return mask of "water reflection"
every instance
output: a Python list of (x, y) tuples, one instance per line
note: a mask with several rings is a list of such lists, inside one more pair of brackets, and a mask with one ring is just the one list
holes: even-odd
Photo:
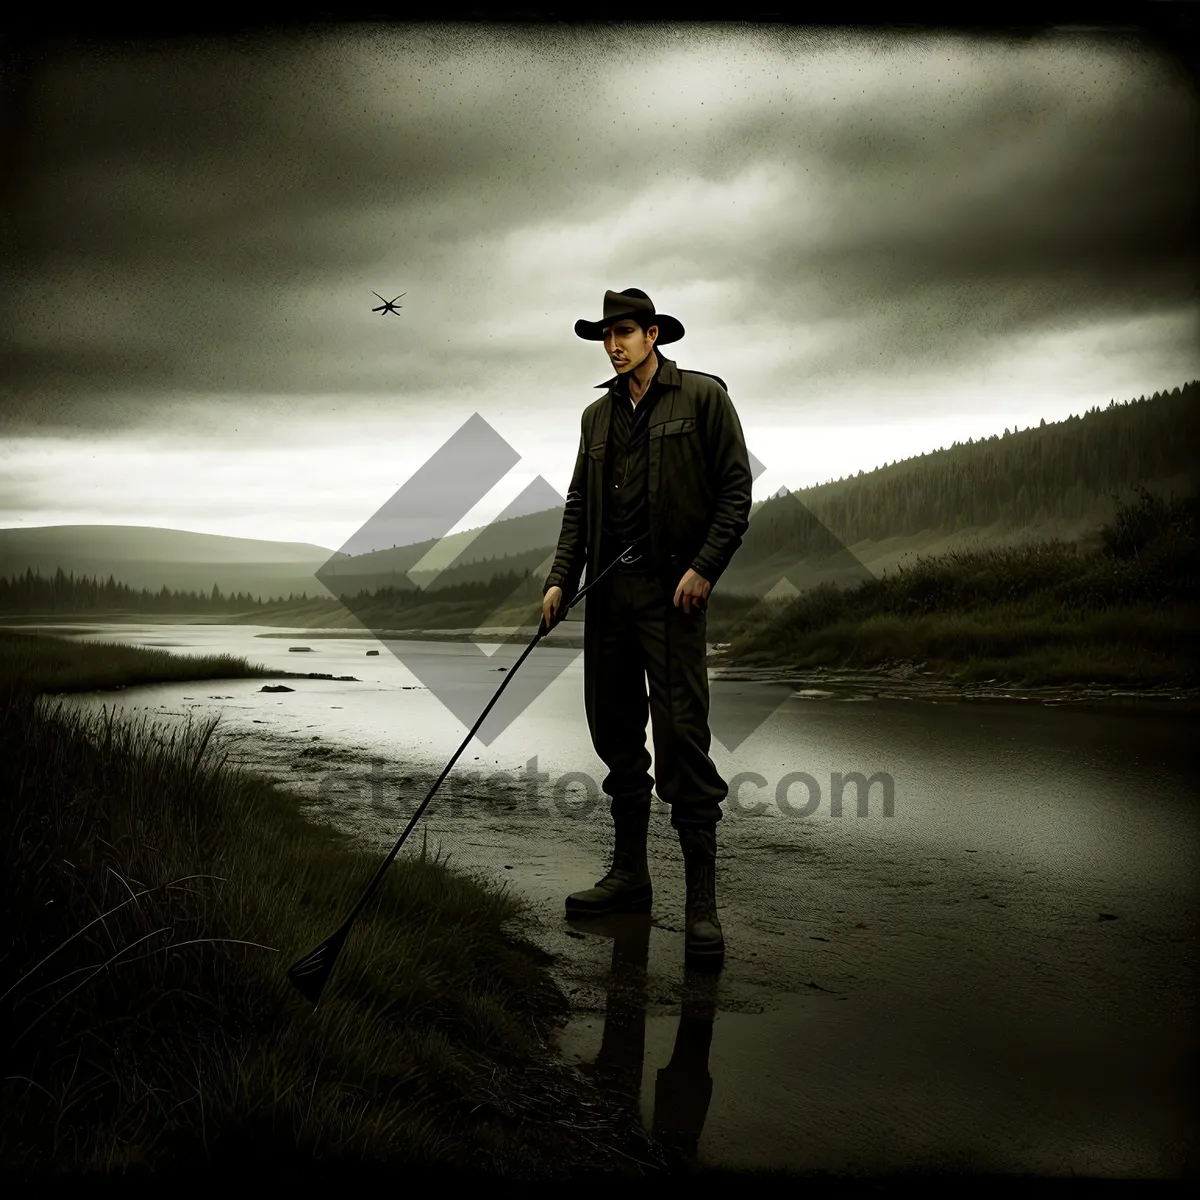
[(699, 1139), (712, 1100), (713, 1082), (709, 1069), (709, 1058), (716, 1007), (717, 974), (710, 968), (689, 966), (685, 973), (680, 1020), (671, 1060), (657, 1072), (652, 1135), (686, 1157), (695, 1157)]
[[(645, 1062), (648, 961), (652, 918), (650, 914), (623, 914), (568, 922), (575, 931), (612, 938), (612, 957), (607, 983), (604, 1023), (600, 1049), (593, 1062), (584, 1066), (600, 1090), (613, 1101), (640, 1118), (642, 1082)], [(657, 1072), (651, 1132), (667, 1149), (683, 1157), (694, 1158), (712, 1097), (713, 1083), (708, 1064), (715, 1016), (719, 968), (687, 965), (681, 986), (681, 1013), (672, 1055), (668, 1064)]]

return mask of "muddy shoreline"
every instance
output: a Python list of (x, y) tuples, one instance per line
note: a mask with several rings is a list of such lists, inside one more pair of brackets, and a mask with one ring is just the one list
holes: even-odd
[(897, 699), (942, 702), (971, 701), (1024, 701), (1049, 705), (1130, 704), (1144, 706), (1147, 702), (1169, 705), (1171, 711), (1191, 711), (1200, 706), (1200, 687), (1169, 685), (1147, 686), (1089, 682), (1029, 685), (995, 679), (967, 683), (948, 675), (924, 669), (924, 664), (901, 662), (860, 669), (834, 668), (789, 669), (775, 666), (743, 667), (717, 664), (709, 667), (712, 680), (782, 684), (795, 688), (799, 697), (821, 699)]
[[(602, 813), (581, 822), (452, 777), (447, 797), (426, 818), (431, 838), (472, 874), (516, 890), (530, 905), (520, 933), (550, 957), (549, 970), (571, 1005), (572, 1017), (554, 1038), (566, 1062), (621, 1095), (649, 1129), (665, 1125), (687, 1139), (703, 1168), (882, 1171), (920, 1162), (945, 1167), (961, 1143), (977, 1170), (1132, 1172), (1171, 1178), (1183, 1152), (1171, 1140), (1178, 1109), (1168, 1065), (1186, 1050), (1176, 994), (1196, 968), (1183, 942), (1187, 914), (1100, 871), (1078, 875), (978, 840), (966, 849), (893, 837), (860, 840), (854, 827), (732, 816), (721, 824), (717, 896), (730, 952), (720, 974), (694, 974), (682, 962), (685, 887), (681, 855), (664, 805), (656, 804), (647, 842), (655, 895), (652, 914), (581, 922), (563, 919), (562, 897), (603, 874), (612, 835)], [(409, 806), (376, 824), (344, 805), (309, 801), (309, 818), (360, 831), (367, 852), (385, 853)], [(1142, 1073), (1161, 1082), (1141, 1093), (1143, 1112), (1125, 1150), (1091, 1148), (1086, 1132), (1095, 1127), (1102, 1147), (1134, 1116), (1117, 1098)], [(879, 1147), (864, 1146), (854, 1121), (804, 1129), (785, 1120), (794, 1097), (803, 1111), (852, 1113), (886, 1133)], [(273, 740), (274, 764), (300, 783), (320, 768), (297, 739)], [(426, 769), (408, 767), (407, 796), (420, 797), (432, 781)], [(952, 1117), (944, 1109), (943, 1088), (956, 1097)], [(346, 747), (346, 766), (367, 760)], [(1053, 1060), (1052, 1071), (1027, 1067)]]

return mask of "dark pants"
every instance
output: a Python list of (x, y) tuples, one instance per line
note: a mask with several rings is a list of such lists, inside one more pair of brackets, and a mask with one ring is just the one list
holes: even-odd
[[(672, 808), (671, 824), (677, 828), (711, 824), (722, 819), (721, 805), (729, 789), (710, 757), (709, 701), (705, 614), (694, 609), (689, 615), (671, 603), (678, 580), (616, 566), (589, 595), (585, 615), (585, 706), (594, 748), (609, 770), (601, 786), (614, 806), (653, 791)], [(653, 726), (655, 779), (649, 772), (652, 760), (646, 745), (647, 721)]]

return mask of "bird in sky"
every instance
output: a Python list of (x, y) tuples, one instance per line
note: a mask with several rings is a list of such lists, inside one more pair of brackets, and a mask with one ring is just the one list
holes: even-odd
[(372, 311), (384, 315), (389, 312), (399, 316), (398, 309), (404, 306), (397, 306), (395, 302), (407, 293), (402, 293), (394, 299), (390, 301), (385, 300), (379, 293), (373, 291), (373, 294), (383, 302), (381, 306), (373, 308)]

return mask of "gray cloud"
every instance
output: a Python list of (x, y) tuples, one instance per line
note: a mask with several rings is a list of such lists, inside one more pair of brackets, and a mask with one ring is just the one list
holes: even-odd
[[(258, 51), (209, 46), (58, 61), (36, 78), (7, 238), (12, 284), (3, 303), (8, 430), (136, 427), (163, 413), (171, 393), (276, 394), (437, 393), (570, 363), (573, 312), (531, 316), (567, 345), (486, 336), (479, 325), (491, 311), (501, 321), (526, 285), (504, 258), (505, 239), (545, 224), (589, 227), (664, 185), (684, 189), (702, 218), (688, 228), (634, 222), (615, 236), (634, 269), (687, 284), (723, 282), (736, 308), (801, 328), (828, 318), (848, 323), (845, 340), (828, 348), (780, 350), (763, 378), (885, 372), (913, 361), (969, 361), (978, 341), (1195, 303), (1195, 98), (1157, 63), (1126, 53), (1065, 45), (1059, 52), (902, 41), (830, 82), (801, 55), (805, 38), (785, 39), (731, 101), (740, 68), (673, 96), (673, 62), (687, 36), (662, 39), (663, 68), (635, 74), (613, 31), (577, 29), (540, 38), (422, 32), (269, 45)], [(768, 167), (779, 181), (779, 206), (764, 218), (745, 219), (721, 197), (740, 179)], [(518, 262), (547, 307), (576, 292), (563, 277), (572, 262)], [(371, 289), (409, 292), (400, 320), (371, 316)]]
[[(808, 170), (847, 181), (848, 209), (818, 234), (798, 222), (761, 238), (713, 237), (692, 260), (697, 276), (707, 271), (742, 287), (740, 303), (801, 322), (825, 315), (879, 314), (896, 326), (916, 352), (952, 356), (961, 333), (1008, 334), (1196, 301), (1196, 107), (1190, 94), (1162, 89), (1157, 97), (1119, 92), (1088, 111), (1064, 116), (1048, 95), (1018, 80), (1004, 97), (920, 126), (910, 112), (877, 107), (837, 121), (818, 113), (809, 134), (817, 159)], [(769, 130), (759, 121), (738, 131), (747, 144), (760, 144)]]

